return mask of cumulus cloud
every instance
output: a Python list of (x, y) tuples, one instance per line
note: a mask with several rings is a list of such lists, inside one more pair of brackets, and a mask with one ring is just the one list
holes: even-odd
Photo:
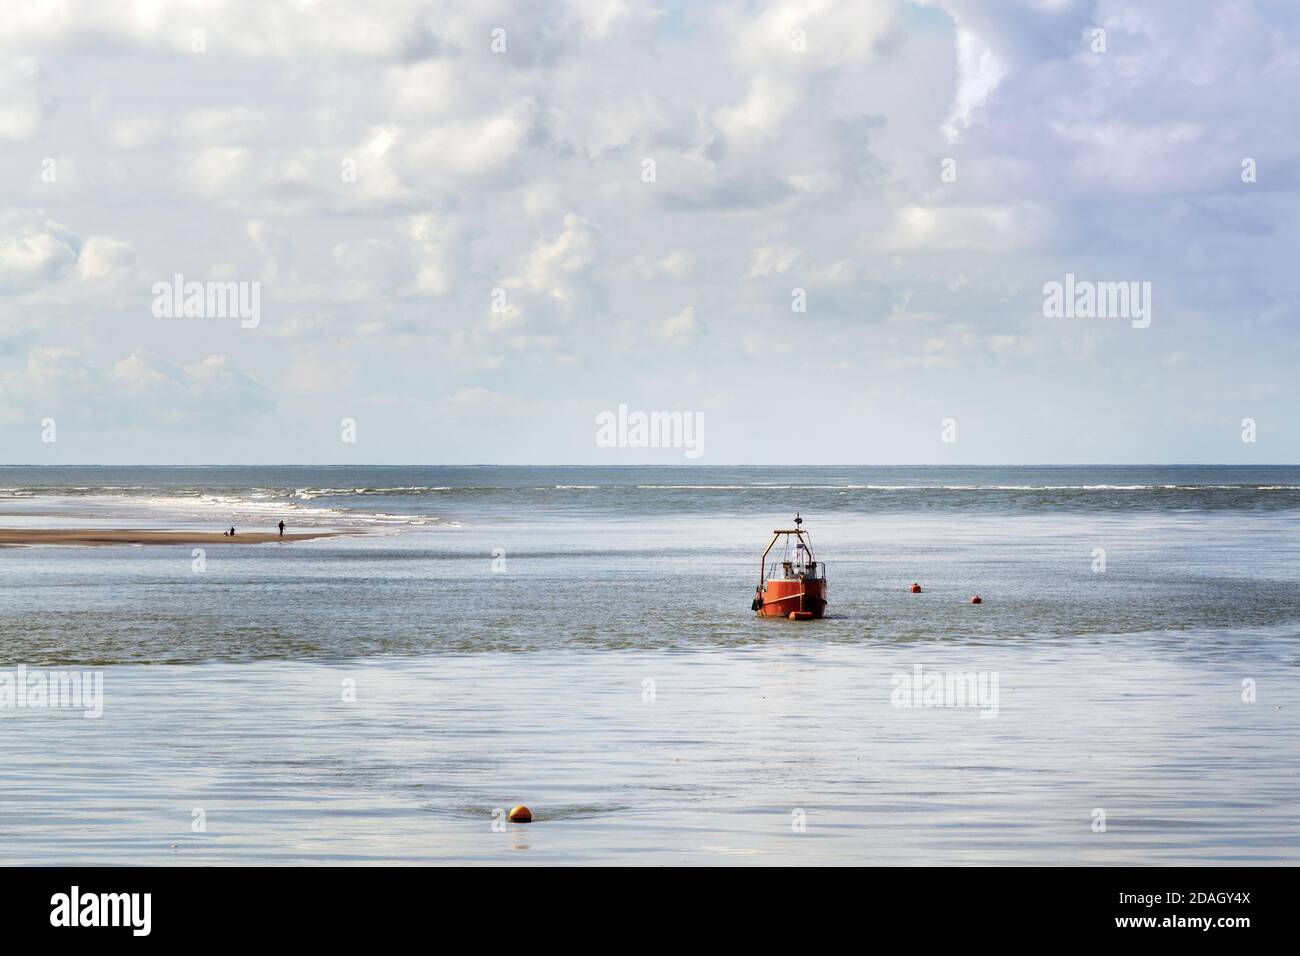
[(656, 336), (674, 345), (682, 345), (689, 341), (697, 327), (694, 306), (688, 306), (675, 315), (653, 324), (652, 330)]
[(6, 229), (0, 235), (0, 292), (26, 291), (40, 284), (58, 279), (75, 267), (81, 251), (81, 241), (66, 227), (52, 220), (46, 220), (43, 224), (22, 225), (12, 232)]
[(572, 301), (575, 295), (575, 283), (591, 266), (594, 260), (596, 239), (593, 225), (582, 217), (571, 213), (564, 216), (562, 231), (539, 240), (521, 264), (520, 273), (506, 280), (506, 287), (523, 289), (544, 295), (561, 302)]
[(418, 293), (439, 297), (447, 294), (452, 285), (453, 279), (454, 246), (457, 239), (455, 223), (448, 219), (424, 215), (411, 218), (406, 224), (406, 230), (411, 240), (415, 262), (414, 286)]
[(264, 387), (255, 379), (238, 368), (226, 355), (207, 355), (187, 365), (176, 364), (144, 349), (137, 349), (112, 365), (105, 376), (106, 391), (114, 396), (114, 402), (131, 403), (124, 417), (139, 419), (156, 415), (161, 424), (176, 425), (198, 422), (223, 422), (238, 430), (241, 419), (271, 407)]
[(408, 279), (410, 272), (402, 249), (394, 243), (373, 237), (364, 237), (353, 241), (336, 244), (333, 249), (333, 258), (340, 276), (346, 280), (340, 293), (349, 301), (359, 302), (380, 300), (392, 296)]
[(45, 415), (55, 415), (83, 426), (109, 430), (189, 427), (215, 424), (235, 432), (246, 428), (250, 418), (273, 405), (261, 383), (237, 368), (226, 355), (208, 355), (189, 365), (179, 365), (142, 348), (102, 364), (76, 349), (41, 347), (30, 352), (21, 368), (0, 372), (10, 423), (36, 420)]
[(896, 211), (891, 226), (877, 238), (881, 248), (893, 250), (935, 251), (963, 249), (996, 252), (1036, 246), (1042, 242), (1048, 233), (1050, 214), (1043, 208), (1030, 205), (1009, 206), (907, 206)]
[(720, 130), (732, 140), (743, 145), (753, 144), (775, 134), (798, 101), (797, 92), (788, 85), (774, 78), (760, 75), (753, 80), (744, 99), (736, 105), (720, 109), (716, 115), (716, 122)]
[(655, 260), (643, 254), (638, 254), (628, 265), (625, 274), (645, 280), (660, 278), (668, 278), (678, 280), (685, 280), (693, 274), (696, 264), (695, 255), (685, 250), (676, 249)]
[[(1300, 22), (1276, 4), (1234, 0), (1189, 17), (1179, 3), (1108, 0), (884, 0), (760, 0), (678, 10), (643, 0), (564, 0), (546, 5), (396, 1), (377, 9), (336, 0), (296, 4), (125, 1), (19, 5), (0, 26), (0, 142), (0, 171), (10, 185), (0, 212), (0, 375), (29, 410), (61, 396), (95, 414), (95, 394), (130, 396), (133, 408), (157, 406), (202, 434), (208, 404), (240, 417), (297, 397), (300, 413), (357, 405), (364, 393), (429, 403), (430, 368), (437, 367), (439, 395), (511, 394), (520, 421), (562, 387), (606, 408), (623, 395), (677, 381), (699, 405), (746, 390), (756, 358), (781, 351), (792, 321), (810, 330), (815, 347), (792, 349), (781, 359), (865, 408), (864, 382), (904, 398), (930, 373), (950, 375), (953, 402), (969, 401), (967, 371), (996, 365), (1005, 388), (1038, 393), (1137, 358), (1140, 342), (1103, 329), (1043, 325), (1041, 287), (1065, 275), (1153, 281), (1157, 290), (1149, 362), (1189, 386), (1226, 340), (1251, 343), (1252, 380), (1270, 382), (1274, 363), (1293, 357), (1300, 279), (1292, 266), (1300, 153), (1291, 91), (1300, 85)], [(161, 323), (148, 313), (149, 286), (181, 272), (188, 278), (261, 282), (263, 321), (255, 331), (206, 320)], [(503, 405), (445, 400), (429, 413)], [(807, 313), (791, 313), (793, 286), (807, 290)], [(1088, 48), (1092, 28), (1108, 31), (1104, 55)], [(57, 157), (58, 179), (43, 177), (42, 153)], [(372, 449), (377, 458), (405, 456), (396, 445)], [(505, 50), (493, 50), (493, 28), (505, 28)], [(751, 411), (730, 410), (740, 432)]]
[(127, 242), (109, 236), (91, 236), (86, 241), (77, 262), (77, 270), (80, 277), (87, 280), (100, 280), (119, 275), (132, 269), (136, 263), (136, 256), (133, 247)]
[(29, 139), (43, 121), (47, 110), (46, 101), (41, 90), (40, 68), (38, 61), (30, 57), (17, 56), (0, 61), (0, 141), (23, 141)]
[(761, 246), (752, 250), (749, 277), (758, 277), (787, 272), (802, 253), (799, 249), (788, 246)]
[(2, 38), (6, 45), (19, 46), (44, 53), (73, 52), (92, 46), (129, 52), (195, 56), (198, 51), (219, 50), (240, 56), (279, 59), (314, 56), (368, 59), (404, 59), (427, 54), (443, 45), (425, 3), (393, 3), (381, 10), (334, 0), (284, 7), (242, 0), (215, 7), (201, 0), (180, 0), (160, 6), (151, 0), (126, 0), (110, 5), (85, 0), (69, 4), (74, 15), (66, 15), (63, 4), (40, 4), (15, 12), (8, 18)]

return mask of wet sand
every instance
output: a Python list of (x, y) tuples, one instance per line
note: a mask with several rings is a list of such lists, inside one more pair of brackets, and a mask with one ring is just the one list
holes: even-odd
[(216, 532), (132, 529), (0, 529), (0, 547), (12, 545), (66, 545), (89, 546), (120, 544), (144, 545), (235, 544), (253, 544), (298, 541), (337, 536), (346, 532), (321, 531), (279, 534), (275, 532), (239, 532), (232, 537)]

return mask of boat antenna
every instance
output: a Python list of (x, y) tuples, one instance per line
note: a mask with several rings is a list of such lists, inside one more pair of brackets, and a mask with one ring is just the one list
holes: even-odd
[(795, 523), (797, 528), (802, 525), (802, 519), (800, 516), (799, 512), (796, 513)]

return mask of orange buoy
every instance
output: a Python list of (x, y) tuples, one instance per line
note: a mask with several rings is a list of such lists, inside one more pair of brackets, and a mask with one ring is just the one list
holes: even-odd
[(982, 598), (978, 595), (974, 595), (970, 600), (970, 604), (982, 604)]
[(532, 815), (529, 809), (525, 806), (521, 805), (517, 805), (510, 810), (508, 817), (509, 822), (522, 823), (528, 823), (532, 822)]
[(788, 616), (788, 620), (811, 620), (814, 616), (813, 612), (809, 611), (791, 611)]
[(921, 593), (922, 589), (919, 583), (913, 583), (908, 590), (912, 593)]

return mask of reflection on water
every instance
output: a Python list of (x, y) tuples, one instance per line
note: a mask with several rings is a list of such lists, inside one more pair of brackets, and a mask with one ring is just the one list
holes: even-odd
[[(365, 662), (119, 666), (107, 669), (105, 715), (98, 721), (63, 712), (9, 711), (0, 716), (0, 738), (7, 753), (0, 818), (6, 863), (496, 862), (635, 863), (1295, 863), (1300, 852), (1300, 817), (1293, 789), (1300, 767), (1300, 695), (1295, 678), (1297, 636), (1242, 632), (1229, 649), (1183, 658), (1144, 634), (1118, 642), (1059, 642), (998, 647), (926, 643), (804, 647), (788, 638), (759, 647), (682, 651), (495, 653)], [(998, 716), (958, 707), (901, 708), (890, 705), (891, 680), (919, 664), (928, 670), (992, 671), (1001, 675)], [(493, 810), (529, 804), (538, 822), (493, 830)], [(1241, 701), (1243, 676), (1256, 680), (1256, 702)], [(191, 832), (195, 809), (203, 809), (207, 832)], [(343, 702), (343, 681), (355, 681), (355, 702)], [(1092, 830), (1097, 808), (1105, 810), (1106, 832)], [(795, 810), (803, 810), (804, 832), (792, 827)]]

